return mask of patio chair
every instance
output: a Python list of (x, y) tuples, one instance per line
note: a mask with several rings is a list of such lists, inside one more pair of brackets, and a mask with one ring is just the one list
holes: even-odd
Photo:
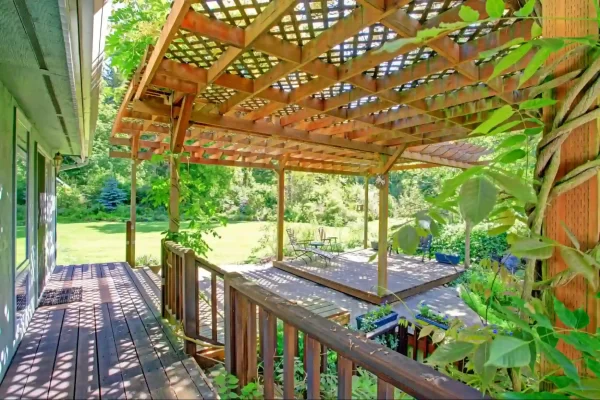
[(336, 256), (333, 254), (323, 250), (311, 246), (311, 243), (316, 243), (309, 240), (305, 240), (301, 241), (297, 240), (294, 230), (288, 228), (286, 231), (288, 235), (290, 243), (295, 255), (295, 259), (299, 258), (303, 260), (307, 265), (309, 263), (302, 257), (307, 257), (311, 261), (313, 260), (312, 256), (314, 255), (324, 260), (326, 264), (331, 262)]
[[(324, 228), (319, 226), (318, 230), (319, 238), (322, 243), (323, 243), (323, 248), (328, 247), (330, 251), (334, 251), (340, 252), (336, 249), (338, 249), (337, 242), (337, 237), (330, 237), (326, 236), (326, 233)], [(335, 250), (334, 249), (335, 246)]]
[(424, 237), (420, 237), (419, 245), (417, 249), (417, 251), (418, 251), (422, 252), (422, 262), (424, 262), (424, 259), (427, 254), (429, 260), (430, 257), (430, 251), (432, 243), (432, 235), (430, 234)]

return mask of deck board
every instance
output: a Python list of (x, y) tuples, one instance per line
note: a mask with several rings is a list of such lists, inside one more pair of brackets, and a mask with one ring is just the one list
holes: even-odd
[(193, 399), (216, 398), (214, 389), (206, 376), (193, 359), (183, 353), (181, 341), (162, 325), (157, 304), (156, 281), (147, 275), (140, 277), (124, 263), (105, 263), (57, 267), (50, 278), (47, 289), (82, 286), (83, 294), (81, 301), (37, 309), (0, 386), (0, 398), (20, 398), (95, 399), (104, 398), (147, 399)]

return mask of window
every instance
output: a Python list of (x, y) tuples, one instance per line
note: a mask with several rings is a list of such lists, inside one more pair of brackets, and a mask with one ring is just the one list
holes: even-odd
[(29, 173), (28, 156), (29, 134), (27, 128), (21, 120), (17, 116), (15, 130), (15, 198), (15, 213), (16, 229), (15, 252), (15, 283), (17, 311), (23, 310), (27, 305), (29, 298), (28, 294), (29, 282), (29, 249), (28, 215), (29, 195), (28, 191)]

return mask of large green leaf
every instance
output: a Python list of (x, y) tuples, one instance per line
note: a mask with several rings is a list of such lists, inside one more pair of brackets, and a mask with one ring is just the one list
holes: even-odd
[(504, 8), (504, 1), (502, 0), (486, 0), (486, 11), (491, 18), (500, 18), (503, 16)]
[(598, 360), (591, 358), (586, 357), (586, 365), (595, 375), (600, 377), (600, 363)]
[(493, 380), (495, 376), (497, 371), (497, 367), (493, 366), (486, 366), (485, 363), (489, 359), (490, 353), (491, 343), (488, 341), (478, 346), (478, 347), (474, 354), (473, 361), (473, 367), (476, 374), (480, 376), (482, 382), (482, 386), (483, 392), (488, 387)]
[(435, 352), (431, 356), (426, 359), (427, 363), (434, 364), (440, 364), (442, 365), (461, 360), (468, 356), (474, 350), (476, 345), (468, 342), (452, 341), (453, 342), (448, 342), (437, 348)]
[(589, 259), (585, 257), (579, 252), (571, 248), (561, 247), (560, 249), (560, 253), (563, 259), (570, 269), (575, 272), (584, 276), (584, 277), (595, 290), (599, 287), (599, 282), (598, 269), (591, 263)]
[(543, 342), (539, 342), (542, 351), (552, 363), (562, 368), (566, 376), (572, 379), (577, 382), (580, 380), (577, 369), (573, 363), (562, 353), (558, 350), (554, 348)]
[(493, 341), (490, 348), (490, 355), (485, 365), (488, 366), (494, 366), (502, 368), (507, 368), (522, 367), (528, 365), (531, 360), (531, 353), (528, 342), (514, 337), (498, 335)]
[(526, 135), (522, 134), (518, 134), (509, 137), (504, 140), (496, 147), (497, 149), (502, 148), (509, 148), (523, 142), (527, 139)]
[(462, 5), (459, 11), (459, 16), (463, 21), (468, 22), (474, 22), (478, 20), (480, 15), (479, 12), (468, 6), (464, 5)]
[(542, 260), (550, 258), (552, 256), (554, 249), (554, 245), (534, 238), (520, 238), (512, 243), (509, 250), (511, 254), (521, 258), (538, 259)]
[(519, 109), (522, 110), (528, 110), (537, 109), (549, 106), (556, 104), (557, 100), (546, 98), (540, 98), (536, 99), (526, 100), (519, 105)]
[[(530, 62), (525, 69), (519, 80), (519, 87), (532, 77), (544, 64), (548, 57), (550, 56), (551, 52), (548, 48), (542, 48), (536, 53)], [(536, 0), (531, 0), (527, 3), (534, 1)]]
[(573, 384), (569, 386), (556, 390), (559, 392), (569, 393), (573, 395), (577, 398), (592, 399), (600, 399), (600, 379), (596, 378), (585, 378), (578, 382)]
[(494, 78), (499, 75), (504, 71), (509, 68), (513, 66), (517, 63), (530, 51), (532, 47), (532, 43), (525, 43), (517, 48), (513, 50), (505, 56), (498, 62), (494, 68), (493, 72), (488, 81)]
[(413, 254), (415, 253), (419, 243), (419, 236), (415, 228), (411, 225), (404, 225), (396, 234), (397, 240), (400, 247), (408, 254)]
[(533, 12), (536, 0), (528, 0), (519, 10), (514, 13), (515, 16), (522, 17), (526, 17), (530, 15)]
[(506, 400), (567, 400), (571, 399), (567, 396), (559, 394), (548, 392), (526, 392), (528, 393), (520, 392), (515, 392), (509, 391), (500, 394), (498, 398)]
[(481, 133), (479, 134), (485, 134), (489, 132), (493, 128), (500, 124), (509, 118), (514, 114), (515, 110), (509, 105), (506, 105), (496, 110), (485, 122), (484, 122), (477, 127), (470, 135)]
[(502, 189), (524, 203), (535, 203), (537, 199), (533, 187), (521, 178), (517, 176), (501, 171), (493, 169), (489, 169), (485, 171)]
[(565, 231), (565, 232), (576, 249), (580, 250), (580, 244), (577, 238), (576, 237), (567, 226), (563, 221), (561, 221), (561, 225)]
[(510, 131), (510, 129), (522, 123), (522, 121), (518, 120), (514, 121), (510, 121), (506, 123), (505, 123), (498, 127), (492, 130), (488, 135), (490, 136), (494, 136), (501, 133), (505, 133)]
[(454, 191), (472, 177), (479, 173), (483, 170), (483, 166), (475, 166), (464, 170), (464, 171), (450, 179), (446, 180), (443, 185), (443, 191), (448, 192), (454, 195)]
[(572, 311), (565, 306), (561, 301), (554, 297), (553, 300), (554, 310), (558, 316), (561, 321), (567, 326), (576, 329), (581, 329), (585, 327), (589, 324), (589, 317), (586, 312), (582, 309)]
[(526, 151), (522, 149), (513, 149), (498, 156), (495, 161), (496, 161), (503, 164), (508, 164), (513, 163), (523, 158), (527, 155)]
[(484, 220), (492, 210), (496, 203), (497, 191), (496, 187), (488, 180), (482, 177), (474, 177), (462, 185), (459, 195), (459, 207), (461, 214), (465, 220), (470, 222), (475, 225)]

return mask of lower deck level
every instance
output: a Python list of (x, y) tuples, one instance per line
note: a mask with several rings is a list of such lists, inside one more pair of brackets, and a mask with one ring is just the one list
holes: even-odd
[[(45, 292), (50, 305), (41, 305), (35, 313), (0, 386), (0, 398), (76, 398), (122, 398), (133, 399), (168, 398), (191, 399), (216, 398), (215, 393), (209, 380), (193, 359), (183, 353), (181, 342), (162, 324), (155, 304), (148, 296), (136, 274), (124, 262), (57, 267), (53, 273)], [(70, 293), (61, 289), (72, 289)]]

